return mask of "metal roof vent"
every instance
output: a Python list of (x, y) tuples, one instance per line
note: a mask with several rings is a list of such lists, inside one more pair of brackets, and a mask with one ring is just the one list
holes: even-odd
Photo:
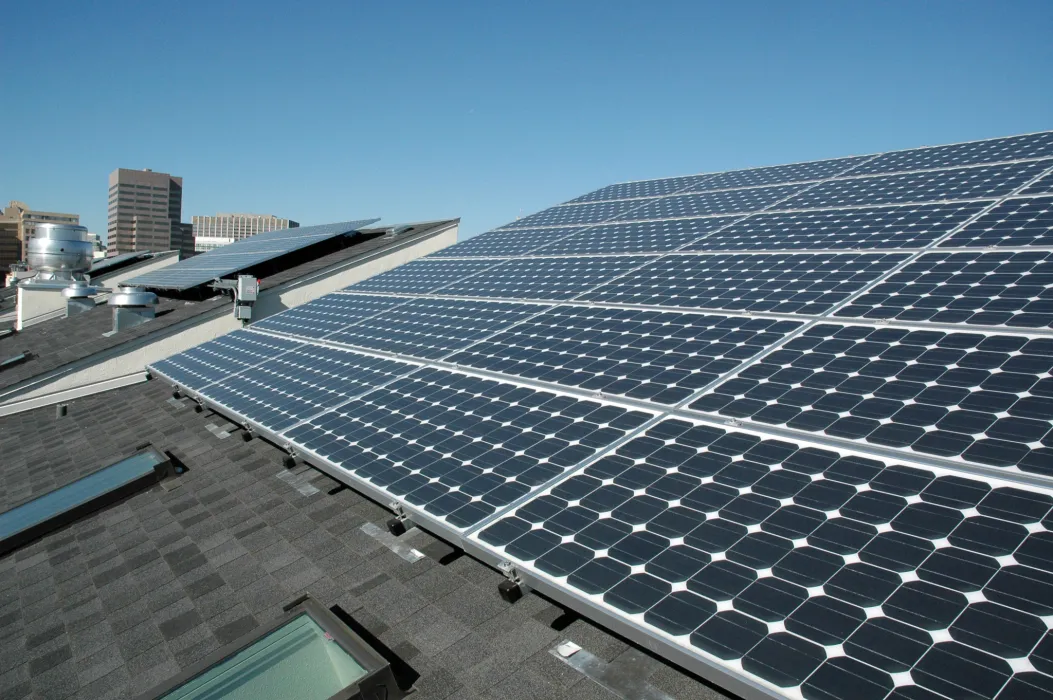
[(27, 261), (31, 269), (37, 272), (32, 282), (68, 282), (81, 276), (90, 269), (93, 257), (93, 245), (88, 239), (88, 232), (86, 228), (78, 225), (42, 223), (35, 225), (34, 234), (27, 244)]
[(109, 298), (108, 305), (113, 307), (113, 333), (145, 323), (155, 317), (155, 307), (158, 303), (158, 298), (156, 294), (146, 291), (144, 287), (130, 286), (121, 286)]
[(67, 317), (90, 310), (95, 308), (95, 301), (91, 298), (100, 292), (99, 288), (91, 286), (80, 280), (74, 280), (70, 285), (62, 290), (62, 294), (67, 300)]

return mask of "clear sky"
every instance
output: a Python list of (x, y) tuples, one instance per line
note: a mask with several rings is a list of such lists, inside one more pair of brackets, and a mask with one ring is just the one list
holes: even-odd
[(6, 3), (0, 69), (6, 99), (0, 111), (0, 205), (17, 198), (36, 208), (77, 212), (90, 230), (105, 233), (108, 173), (116, 167), (149, 168), (184, 177), (184, 218), (223, 211), (271, 213), (309, 224), (377, 216), (389, 221), (462, 216), (462, 236), (477, 233), (612, 182), (797, 161), (1053, 129), (1053, 1), (967, 1), (719, 2), (523, 1), (331, 2), (52, 2)]

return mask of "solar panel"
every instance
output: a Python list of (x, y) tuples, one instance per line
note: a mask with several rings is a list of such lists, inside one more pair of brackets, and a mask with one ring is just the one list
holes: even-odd
[(1053, 252), (1043, 251), (985, 253), (971, 252), (925, 254), (838, 311), (837, 316), (999, 326), (1038, 327), (1053, 327)]
[(375, 218), (331, 224), (270, 231), (237, 241), (129, 280), (127, 284), (153, 288), (183, 290), (207, 283), (218, 277), (229, 275), (319, 242), (351, 233), (379, 220)]
[(519, 298), (545, 300), (559, 300), (573, 298), (604, 282), (609, 281), (649, 261), (647, 257), (631, 255), (627, 256), (572, 257), (511, 259), (503, 262), (486, 273), (451, 282), (440, 291), (444, 294), (483, 297)]
[(1021, 191), (1021, 194), (1027, 195), (1048, 194), (1053, 193), (1053, 172), (1050, 172)]
[(89, 274), (94, 277), (105, 273), (109, 270), (124, 264), (130, 261), (148, 256), (146, 252), (130, 252), (94, 260), (91, 267)]
[(1053, 338), (823, 323), (813, 326), (691, 404), (693, 409), (842, 438), (1028, 472), (1053, 475)]
[(382, 312), (392, 307), (405, 302), (405, 298), (344, 293), (337, 293), (324, 296), (302, 305), (264, 319), (253, 324), (252, 329), (295, 335), (311, 339), (322, 338), (351, 324)]
[(359, 480), (424, 511), (452, 528), (464, 530), (505, 507), (649, 420), (648, 413), (428, 367), (362, 397), (346, 408), (330, 411), (286, 432), (286, 437), (318, 457), (340, 466)]
[(762, 187), (676, 195), (639, 201), (634, 208), (628, 209), (617, 218), (623, 220), (642, 220), (687, 217), (756, 211), (783, 200), (805, 188), (805, 185), (781, 185), (769, 187)]
[(948, 238), (940, 247), (964, 247), (979, 246), (983, 247), (1042, 246), (1053, 245), (1053, 197), (1037, 197), (1005, 200)]
[(348, 289), (358, 292), (362, 291), (387, 292), (410, 294), (426, 294), (442, 288), (450, 283), (479, 273), (500, 263), (500, 260), (485, 259), (477, 260), (449, 260), (425, 258), (413, 261), (354, 285)]
[(712, 178), (712, 174), (691, 176), (621, 183), (604, 187), (587, 194), (568, 201), (567, 204), (608, 201), (649, 197), (674, 193), (703, 183)]
[(800, 322), (713, 315), (559, 306), (526, 320), (449, 358), (452, 363), (533, 379), (667, 404), (678, 403), (798, 327)]
[(882, 154), (612, 185), (525, 218), (154, 365), (160, 374), (377, 500), (397, 503), (415, 519), (489, 564), (511, 566), (524, 582), (744, 697), (907, 700), (972, 697), (1006, 700), (1053, 692), (1053, 266), (1052, 132)]
[(1053, 498), (1047, 489), (1022, 490), (1000, 481), (966, 478), (948, 470), (915, 468), (877, 460), (866, 454), (669, 418), (470, 537), (557, 588), (569, 591), (614, 618), (631, 620), (664, 643), (697, 656), (727, 675), (741, 675), (776, 693), (809, 698), (884, 698), (897, 687), (918, 699), (928, 690), (950, 697), (995, 697), (1021, 666), (1048, 668), (1048, 615), (1053, 612), (1053, 559), (1050, 555)]
[(580, 299), (597, 302), (808, 314), (822, 313), (909, 257), (900, 253), (876, 254), (801, 254), (754, 254), (675, 255), (656, 259), (644, 266), (582, 295)]
[(950, 170), (929, 171), (826, 181), (785, 202), (782, 208), (791, 209), (853, 205), (865, 205), (989, 198), (1007, 195), (1053, 165), (1053, 160), (995, 165), (974, 166)]
[(582, 230), (582, 227), (557, 227), (555, 228), (525, 229), (502, 229), (483, 233), (465, 241), (432, 254), (431, 259), (450, 257), (469, 257), (473, 256), (490, 257), (504, 257), (521, 255), (540, 248), (546, 244)]
[(553, 255), (621, 253), (660, 252), (689, 247), (692, 242), (707, 238), (715, 232), (737, 221), (739, 217), (717, 217), (663, 220), (620, 224), (601, 224), (575, 230), (533, 251), (536, 255)]
[(798, 249), (895, 249), (924, 247), (957, 227), (984, 209), (986, 204), (982, 202), (948, 203), (782, 212), (757, 214), (741, 220), (681, 248), (685, 250), (775, 250)]
[(1053, 157), (1053, 132), (1043, 132), (1034, 134), (893, 152), (880, 155), (854, 170), (853, 174), (881, 173), (930, 169), (1005, 161)]

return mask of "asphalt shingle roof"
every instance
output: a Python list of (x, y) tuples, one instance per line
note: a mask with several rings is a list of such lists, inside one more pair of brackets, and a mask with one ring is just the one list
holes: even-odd
[(0, 510), (130, 454), (144, 441), (171, 453), (188, 471), (0, 558), (0, 698), (127, 698), (164, 680), (228, 642), (282, 614), (282, 606), (306, 591), (327, 606), (336, 606), (418, 673), (413, 698), (563, 698), (610, 700), (618, 696), (555, 658), (548, 650), (568, 638), (602, 659), (629, 662), (655, 687), (676, 698), (720, 698), (718, 691), (533, 593), (511, 606), (497, 596), (500, 574), (419, 529), (400, 538), (427, 556), (411, 564), (364, 531), (362, 525), (382, 525), (390, 514), (380, 506), (308, 467), (283, 470), (280, 450), (257, 438), (245, 444), (237, 433), (221, 438), (229, 424), (217, 414), (195, 413), (189, 400), (177, 401), (156, 381), (73, 401), (65, 418), (49, 407), (0, 419)]

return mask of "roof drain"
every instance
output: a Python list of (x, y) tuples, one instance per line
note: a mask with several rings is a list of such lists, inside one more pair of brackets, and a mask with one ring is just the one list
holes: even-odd
[(122, 286), (108, 298), (108, 305), (113, 307), (113, 329), (111, 334), (139, 325), (153, 319), (155, 315), (155, 307), (158, 303), (158, 297), (154, 293), (146, 291), (144, 287), (128, 286)]

